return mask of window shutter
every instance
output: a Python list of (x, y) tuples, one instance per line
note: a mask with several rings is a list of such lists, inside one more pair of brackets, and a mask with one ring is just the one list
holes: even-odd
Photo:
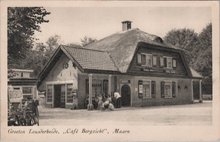
[(164, 67), (167, 67), (167, 58), (164, 58)]
[(164, 58), (163, 57), (159, 57), (160, 61), (159, 60), (160, 64), (160, 67), (163, 67), (164, 65)]
[(164, 86), (165, 82), (163, 80), (161, 83), (161, 98), (164, 98), (165, 97), (164, 90)]
[(157, 56), (154, 55), (153, 58), (153, 66), (157, 66)]
[(141, 54), (137, 54), (137, 64), (140, 65), (141, 65), (142, 61), (142, 59)]
[(156, 98), (156, 82), (155, 81), (151, 81), (151, 92), (152, 98)]
[(176, 82), (172, 82), (172, 97), (175, 98), (176, 96)]
[(141, 63), (142, 65), (146, 65), (146, 55), (145, 54), (141, 54)]

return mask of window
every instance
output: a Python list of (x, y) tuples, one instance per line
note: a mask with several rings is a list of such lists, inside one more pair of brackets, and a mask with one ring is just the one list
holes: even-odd
[(157, 56), (153, 56), (153, 66), (157, 66)]
[(141, 65), (145, 65), (146, 63), (146, 55), (145, 54), (141, 54)]
[(137, 57), (137, 62), (140, 66), (141, 65), (149, 67), (152, 67), (152, 55), (150, 54), (138, 54)]
[[(172, 57), (160, 57), (163, 58), (163, 61), (162, 60), (160, 62), (161, 67), (163, 66), (170, 69), (172, 69), (175, 66), (176, 67), (176, 60), (175, 61), (172, 59)], [(163, 63), (163, 65), (161, 65), (161, 63)], [(174, 61), (174, 62), (173, 61)], [(174, 63), (175, 62), (175, 63)]]
[(138, 97), (141, 98), (155, 98), (156, 96), (156, 83), (155, 81), (143, 80), (139, 80), (138, 83)]
[(164, 87), (164, 94), (165, 98), (172, 98), (171, 84), (171, 82), (165, 82)]
[(151, 98), (151, 90), (150, 87), (151, 89), (150, 82), (150, 81), (143, 81), (143, 97), (146, 98)]
[(167, 57), (167, 66), (165, 67), (169, 68), (172, 68), (172, 57)]
[(52, 102), (52, 85), (47, 85), (47, 102)]
[(176, 60), (174, 58), (173, 60), (172, 64), (173, 62), (173, 67), (176, 68)]
[(163, 67), (164, 65), (164, 58), (162, 57), (160, 57), (160, 67)]
[(152, 67), (152, 55), (150, 54), (146, 54), (146, 66), (148, 67)]
[(176, 82), (166, 81), (167, 82), (163, 81), (161, 83), (161, 98), (175, 98), (176, 96), (176, 92), (177, 94), (176, 89)]
[(67, 84), (67, 103), (73, 103), (73, 94), (72, 93), (73, 89), (73, 85), (71, 84)]

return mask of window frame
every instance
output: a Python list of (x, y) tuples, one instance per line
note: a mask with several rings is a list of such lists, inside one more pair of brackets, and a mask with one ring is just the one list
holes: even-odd
[[(53, 85), (51, 84), (47, 84), (46, 87), (46, 103), (49, 104), (53, 104)], [(48, 89), (50, 85), (51, 89), (50, 87), (51, 90), (51, 101), (48, 101)]]
[[(72, 104), (73, 102), (73, 92), (72, 94), (73, 90), (73, 84), (71, 83), (67, 83), (66, 86), (66, 102), (65, 100), (66, 104)], [(68, 92), (69, 94), (68, 89), (69, 89), (68, 86), (72, 86), (69, 88), (71, 89), (70, 94), (69, 96)], [(67, 97), (72, 97), (72, 99), (70, 103), (68, 100), (69, 98)]]
[[(148, 67), (152, 67), (153, 65), (153, 55), (152, 54), (144, 53), (146, 58), (145, 57), (146, 62), (145, 60), (145, 65), (144, 66)], [(147, 56), (151, 58), (148, 58), (152, 61), (148, 62), (151, 64), (149, 66), (147, 63)]]
[[(161, 86), (160, 86), (161, 90), (160, 93), (161, 91), (161, 98), (169, 99), (176, 98), (176, 97), (178, 94), (177, 81), (175, 80), (165, 80), (161, 81), (160, 85), (161, 85), (163, 84), (161, 83), (164, 83), (163, 89), (162, 91), (162, 86)], [(165, 93), (165, 87), (166, 83), (169, 83), (170, 87), (170, 96), (167, 96)], [(173, 85), (174, 84), (176, 85), (174, 86), (175, 88), (174, 90)], [(175, 89), (175, 94), (173, 94), (173, 92)], [(162, 93), (163, 91), (163, 95)]]
[[(155, 80), (143, 79), (142, 80), (138, 80), (138, 94), (139, 98), (148, 99), (156, 98), (156, 81)], [(145, 96), (147, 95), (143, 93), (146, 92), (144, 90), (144, 86), (148, 81), (149, 87), (149, 96)], [(152, 82), (154, 82), (155, 86), (155, 90), (153, 91), (155, 91), (153, 95), (152, 90)]]

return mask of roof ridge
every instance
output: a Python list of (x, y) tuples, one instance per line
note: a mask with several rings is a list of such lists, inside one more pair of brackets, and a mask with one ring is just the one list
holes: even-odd
[(107, 52), (105, 51), (95, 49), (91, 49), (82, 47), (76, 47), (65, 45), (61, 45), (64, 47), (73, 48), (83, 50), (87, 50), (101, 52)]
[[(118, 34), (122, 34), (132, 31), (137, 30), (141, 30), (138, 28), (132, 28), (134, 29), (130, 29), (126, 31), (119, 31), (109, 35), (98, 40), (92, 43), (85, 46), (85, 47), (90, 46), (91, 46), (96, 43), (99, 42), (100, 42), (106, 39)], [(88, 49), (88, 48), (87, 47), (87, 49)]]

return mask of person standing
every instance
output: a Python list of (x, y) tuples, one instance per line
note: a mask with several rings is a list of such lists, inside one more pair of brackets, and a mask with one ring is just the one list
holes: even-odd
[(119, 108), (121, 107), (121, 97), (120, 93), (116, 91), (114, 94), (114, 96), (116, 100), (116, 106), (114, 107)]

